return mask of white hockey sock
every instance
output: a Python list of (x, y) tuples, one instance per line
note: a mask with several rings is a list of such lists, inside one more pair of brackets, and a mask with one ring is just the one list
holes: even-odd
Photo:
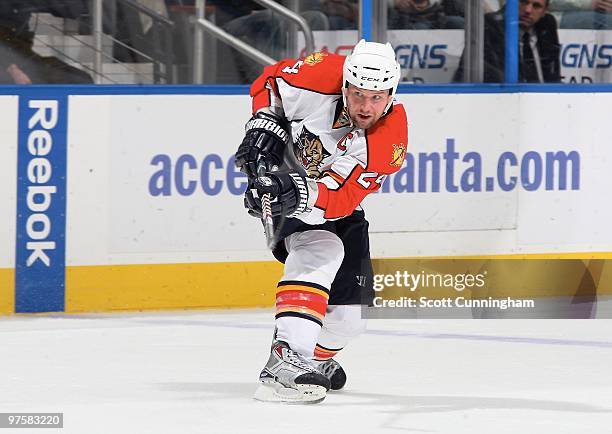
[(287, 342), (291, 349), (308, 358), (313, 358), (315, 345), (321, 329), (319, 325), (309, 320), (296, 317), (281, 317), (276, 320), (276, 339)]

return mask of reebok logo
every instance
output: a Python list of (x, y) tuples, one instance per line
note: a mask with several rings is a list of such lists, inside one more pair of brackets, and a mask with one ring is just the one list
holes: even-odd
[(57, 192), (57, 187), (53, 185), (47, 185), (51, 178), (53, 170), (51, 163), (47, 157), (53, 147), (53, 138), (49, 131), (57, 126), (58, 116), (58, 102), (54, 100), (45, 101), (33, 100), (29, 102), (29, 107), (36, 109), (28, 121), (28, 131), (27, 145), (29, 160), (27, 166), (27, 177), (28, 183), (26, 201), (27, 208), (31, 213), (26, 220), (26, 233), (29, 238), (26, 244), (27, 250), (31, 252), (25, 264), (30, 268), (37, 260), (48, 267), (52, 264), (47, 252), (56, 248), (55, 242), (47, 240), (52, 228), (52, 224), (47, 212), (52, 203), (52, 195)]

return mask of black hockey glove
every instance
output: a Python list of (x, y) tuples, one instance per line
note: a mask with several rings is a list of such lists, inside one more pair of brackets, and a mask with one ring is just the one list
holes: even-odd
[(251, 178), (257, 177), (257, 167), (259, 160), (263, 159), (268, 171), (275, 170), (275, 166), (280, 166), (283, 160), (283, 155), (286, 145), (289, 141), (289, 133), (288, 128), (285, 123), (275, 116), (264, 112), (258, 112), (248, 121), (245, 127), (246, 131), (245, 136), (236, 153), (235, 163), (238, 167)]
[(310, 210), (308, 205), (309, 193), (306, 178), (297, 172), (276, 171), (278, 172), (268, 173), (264, 176), (254, 178), (250, 184), (245, 194), (245, 205), (250, 215), (261, 218), (262, 214), (262, 207), (261, 198), (263, 194), (270, 193), (271, 197), (271, 212), (273, 217), (279, 216), (294, 217)]

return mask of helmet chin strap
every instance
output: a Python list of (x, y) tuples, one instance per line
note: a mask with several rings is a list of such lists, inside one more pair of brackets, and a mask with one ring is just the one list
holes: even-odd
[(383, 112), (383, 116), (387, 114), (387, 113), (391, 107), (393, 103), (393, 97), (391, 97), (390, 100), (387, 105), (384, 111)]

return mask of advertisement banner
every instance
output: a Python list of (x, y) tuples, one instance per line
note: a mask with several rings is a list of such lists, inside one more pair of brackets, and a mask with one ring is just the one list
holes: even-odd
[[(417, 83), (451, 83), (463, 52), (465, 39), (463, 30), (436, 30), (387, 30), (387, 38), (395, 49), (397, 59), (401, 67), (401, 81)], [(562, 83), (612, 83), (612, 30), (559, 29), (561, 78)], [(357, 42), (357, 31), (314, 31), (315, 49), (348, 55)], [(298, 33), (299, 45), (304, 46), (302, 33)]]
[[(370, 223), (374, 256), (439, 255), (555, 251), (606, 251), (612, 243), (606, 223), (612, 216), (612, 207), (601, 199), (607, 190), (605, 143), (612, 139), (605, 127), (606, 106), (612, 102), (610, 94), (398, 94), (407, 109), (409, 124), (408, 156), (401, 169), (387, 179), (378, 193), (368, 196), (363, 204)], [(133, 96), (71, 96), (70, 159), (68, 173), (72, 201), (68, 204), (69, 216), (68, 261), (72, 264), (182, 262), (259, 260), (271, 258), (265, 248), (261, 222), (246, 215), (242, 198), (247, 179), (234, 167), (233, 154), (242, 137), (244, 121), (249, 117), (250, 104), (248, 96)], [(108, 235), (100, 238), (91, 228), (92, 221)]]
[(612, 83), (612, 30), (600, 30), (560, 29), (559, 34), (561, 46), (560, 62), (561, 66), (561, 81), (565, 83)]
[(4, 212), (5, 217), (0, 229), (0, 269), (10, 268), (14, 268), (15, 236), (15, 222), (14, 215), (16, 196), (16, 188), (17, 148), (17, 140), (18, 100), (18, 96), (0, 96), (0, 118), (2, 121), (0, 124), (0, 156), (0, 172), (2, 175), (2, 182), (0, 182), (0, 200), (1, 208)]
[(22, 92), (19, 99), (19, 130), (17, 204), (17, 235), (15, 285), (15, 312), (35, 312), (62, 311), (64, 307), (65, 267), (66, 189), (66, 165), (67, 151), (66, 142), (68, 109), (66, 96), (50, 90), (46, 92)]
[(17, 155), (17, 144), (18, 96), (0, 96), (0, 117), (3, 121), (0, 126), (0, 170), (2, 181), (0, 185), (0, 207), (4, 216), (0, 230), (0, 314), (14, 312), (14, 278), (15, 256), (15, 211), (16, 207)]

